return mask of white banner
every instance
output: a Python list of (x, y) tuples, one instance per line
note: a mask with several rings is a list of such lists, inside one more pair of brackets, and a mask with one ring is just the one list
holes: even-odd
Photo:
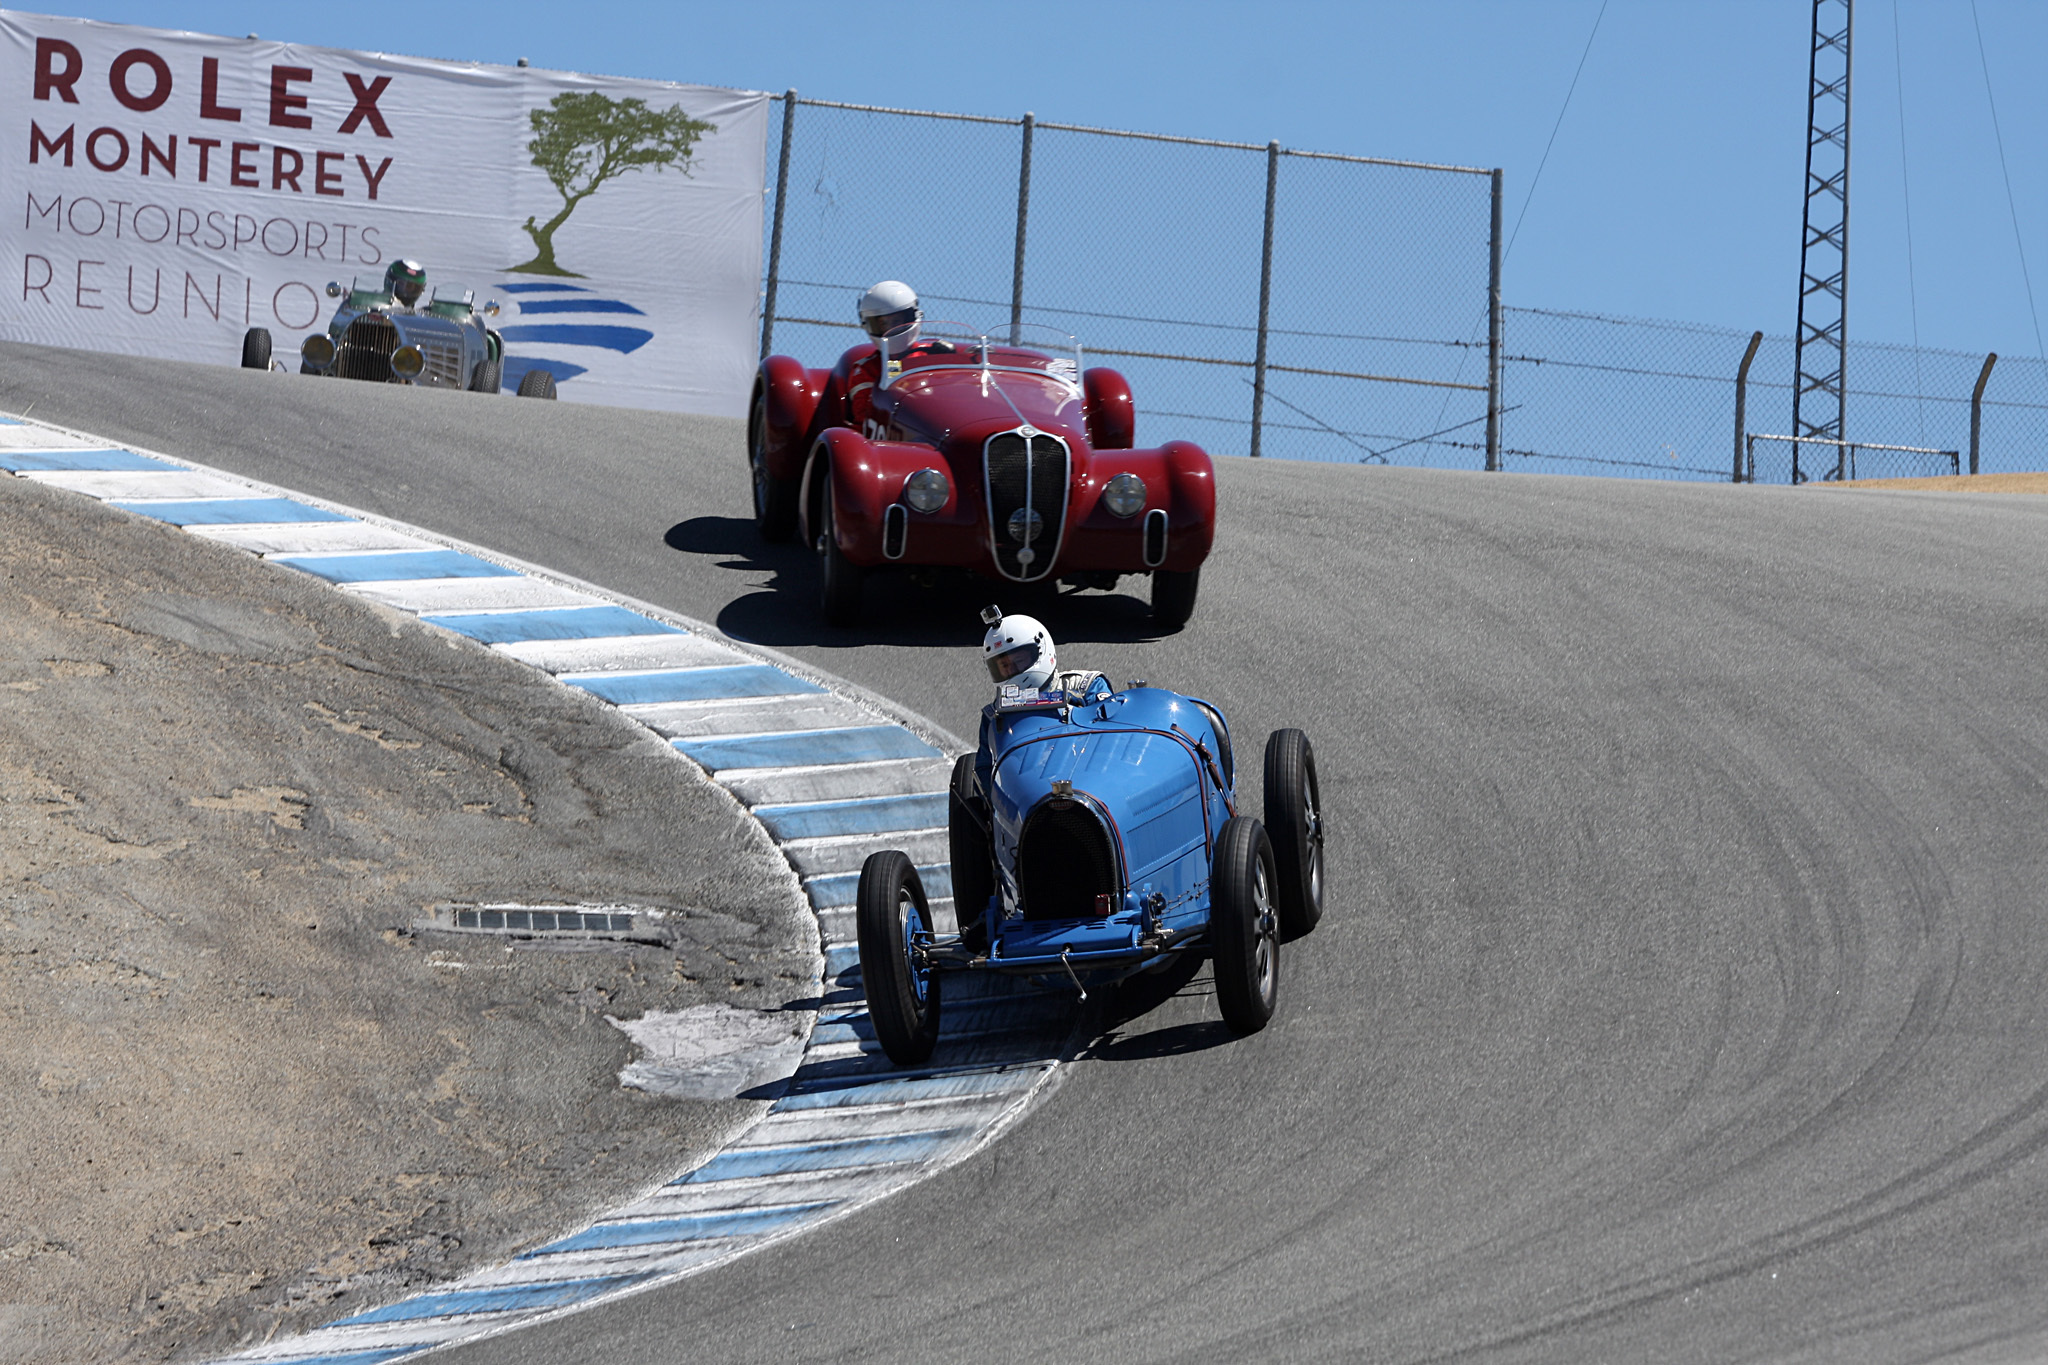
[(279, 358), (297, 370), (297, 344), (333, 314), (326, 284), (379, 281), (397, 257), (423, 263), (430, 288), (466, 287), (503, 308), (494, 323), (506, 338), (505, 388), (536, 366), (554, 372), (563, 399), (742, 416), (757, 352), (767, 97), (760, 93), (388, 56), (0, 11), (0, 221), (10, 220), (0, 278), (0, 337), (35, 343), (237, 365), (247, 327), (271, 329)]

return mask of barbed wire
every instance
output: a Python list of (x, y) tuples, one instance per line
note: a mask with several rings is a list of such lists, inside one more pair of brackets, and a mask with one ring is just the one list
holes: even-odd
[[(800, 101), (774, 217), (783, 227), (769, 326), (782, 346), (840, 347), (856, 326), (849, 303), (874, 278), (914, 279), (929, 312), (958, 307), (994, 334), (1014, 320), (1079, 333), (1084, 355), (1117, 365), (1143, 403), (1139, 413), (1226, 454), (1483, 469), (1487, 443), (1473, 438), (1493, 408), (1503, 469), (1729, 481), (1749, 472), (1734, 420), (1738, 372), (1752, 333), (1709, 324), (1551, 308), (1503, 307), (1497, 386), (1487, 392), (1487, 294), (1490, 176), (1361, 158), (1271, 156), (1268, 148), (996, 118), (924, 119), (915, 112)], [(1845, 384), (1846, 432), (1867, 445), (1860, 472), (1915, 458), (1904, 447), (1967, 451), (1986, 473), (2048, 464), (2048, 366), (2040, 358), (1996, 359), (1980, 403), (1971, 401), (1987, 356), (1892, 343), (1850, 343)], [(1788, 336), (1761, 341), (1744, 392), (1748, 433), (1789, 431), (1795, 356)], [(945, 205), (948, 231), (906, 231), (902, 196), (874, 165), (918, 164), (924, 200)], [(1106, 195), (1128, 204), (1177, 202), (1189, 183), (1204, 187), (1199, 214), (1103, 214)], [(1759, 449), (1755, 478), (1789, 482), (1790, 457)], [(1217, 371), (1238, 371), (1238, 384), (1216, 384)], [(1020, 193), (1027, 146), (1029, 195)]]

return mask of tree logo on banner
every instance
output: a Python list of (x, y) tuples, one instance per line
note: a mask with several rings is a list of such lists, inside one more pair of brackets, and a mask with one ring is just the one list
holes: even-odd
[(657, 172), (674, 166), (687, 177), (695, 144), (704, 134), (717, 131), (715, 124), (690, 117), (675, 105), (665, 111), (650, 110), (644, 100), (631, 97), (615, 101), (598, 92), (568, 92), (556, 95), (547, 106), (528, 112), (535, 138), (527, 144), (534, 165), (543, 171), (565, 202), (562, 209), (542, 225), (530, 215), (522, 227), (534, 241), (534, 258), (510, 269), (515, 272), (583, 278), (582, 274), (562, 268), (556, 261), (553, 238), (581, 202), (592, 196), (603, 183), (627, 172), (652, 166)]

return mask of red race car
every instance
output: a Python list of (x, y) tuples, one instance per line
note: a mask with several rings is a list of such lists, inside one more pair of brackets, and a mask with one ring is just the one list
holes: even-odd
[(1008, 582), (1108, 589), (1126, 574), (1150, 574), (1153, 617), (1161, 627), (1179, 628), (1192, 612), (1214, 529), (1215, 492), (1211, 458), (1185, 440), (1134, 450), (1134, 407), (1128, 383), (1113, 369), (1084, 367), (1073, 337), (1033, 327), (1002, 341), (958, 324), (919, 320), (848, 350), (831, 371), (807, 369), (791, 357), (771, 356), (761, 364), (750, 403), (748, 446), (757, 522), (763, 538), (777, 542), (799, 533), (822, 559), (822, 613), (835, 625), (858, 621), (865, 578), (871, 570), (958, 568)]

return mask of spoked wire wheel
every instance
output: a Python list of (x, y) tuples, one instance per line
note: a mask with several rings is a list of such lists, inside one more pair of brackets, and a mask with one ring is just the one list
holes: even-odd
[(1323, 915), (1325, 872), (1325, 829), (1313, 749), (1303, 731), (1285, 728), (1270, 735), (1264, 763), (1265, 821), (1273, 844), (1278, 875), (1278, 902), (1284, 936), (1291, 940), (1312, 931)]
[(889, 850), (872, 854), (863, 865), (857, 895), (856, 917), (859, 954), (870, 1019), (883, 1050), (899, 1065), (916, 1066), (929, 1059), (937, 1041), (940, 1009), (940, 981), (931, 964), (930, 951), (934, 937), (928, 900), (915, 866), (902, 851)]
[(1280, 917), (1276, 902), (1277, 879), (1272, 842), (1258, 820), (1241, 816), (1227, 821), (1217, 839), (1212, 864), (1210, 928), (1218, 1005), (1226, 1025), (1243, 1035), (1261, 1030), (1270, 1019), (1277, 1002)]

